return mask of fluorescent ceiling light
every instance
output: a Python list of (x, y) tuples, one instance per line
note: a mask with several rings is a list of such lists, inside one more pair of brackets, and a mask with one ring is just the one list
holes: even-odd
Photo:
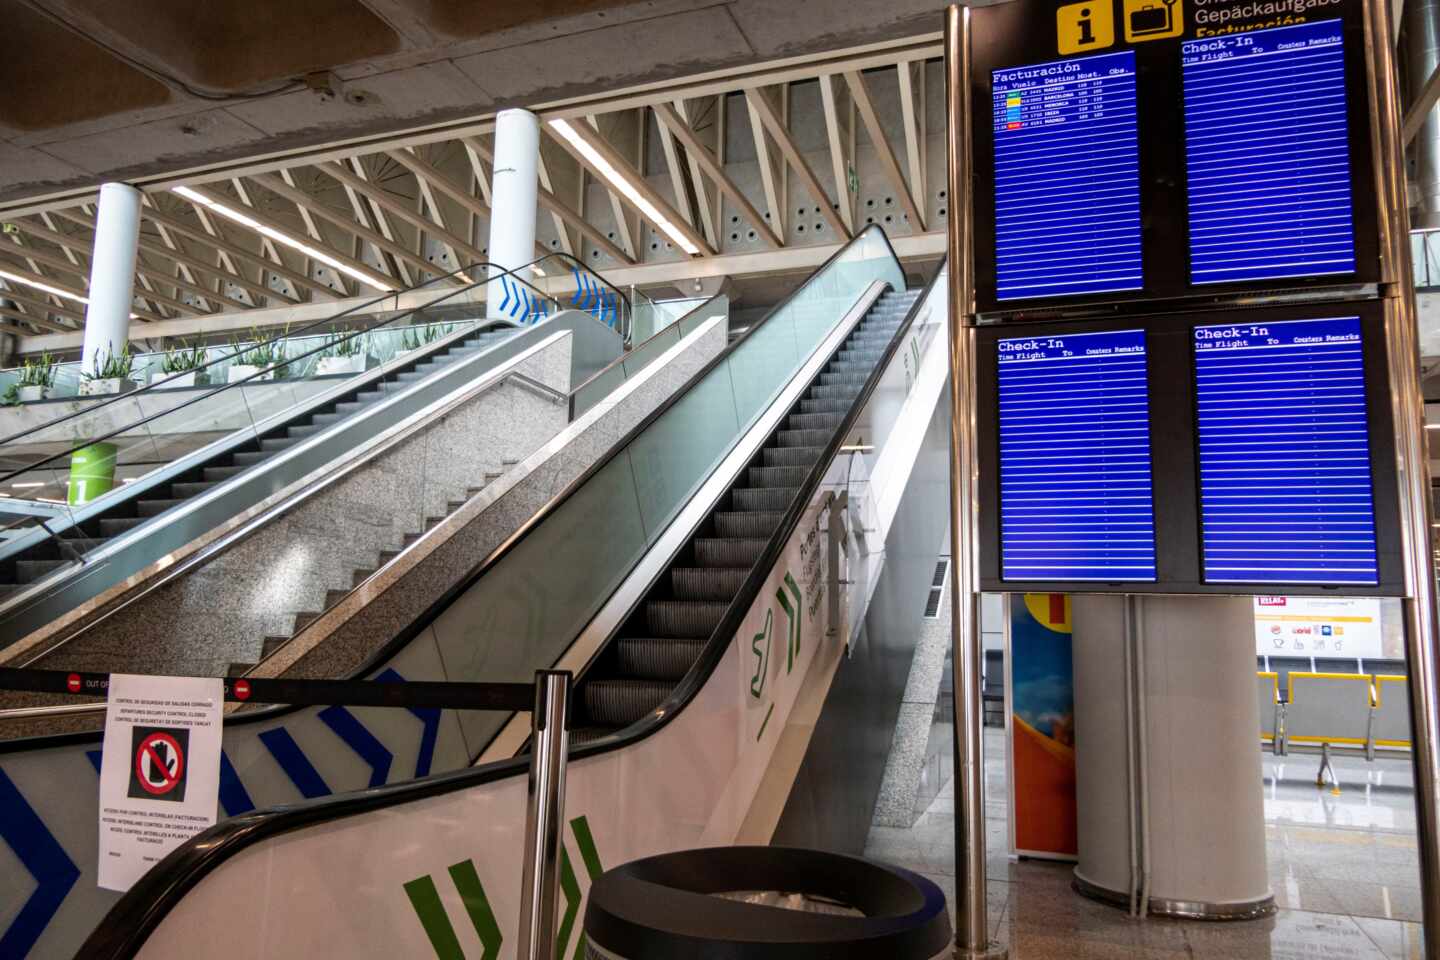
[(34, 488), (43, 487), (47, 484), (44, 482), (16, 482), (11, 485), (15, 488)]
[(397, 291), (397, 287), (366, 271), (357, 270), (332, 256), (283, 232), (262, 224), (241, 211), (187, 187), (180, 186), (172, 188), (173, 192), (222, 216), (257, 232), (268, 238), (298, 251), (362, 283), (389, 292)]
[(0, 277), (7, 281), (24, 285), (38, 289), (50, 294), (88, 305), (89, 301), (86, 297), (40, 281), (35, 280), (0, 269)]
[(547, 122), (554, 131), (562, 137), (607, 181), (618, 190), (679, 247), (691, 256), (699, 254), (699, 248), (649, 201), (638, 190), (632, 182), (617, 170), (585, 139), (578, 134), (567, 120), (553, 119)]

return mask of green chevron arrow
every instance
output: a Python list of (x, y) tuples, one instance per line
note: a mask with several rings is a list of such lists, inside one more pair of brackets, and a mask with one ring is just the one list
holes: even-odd
[[(458, 938), (441, 901), (434, 880), (427, 875), (404, 884), (405, 891), (439, 960), (466, 960)], [(449, 873), (483, 948), (481, 960), (494, 960), (498, 956), (503, 937), (473, 862), (467, 859), (449, 867)]]
[[(557, 935), (556, 944), (556, 960), (563, 960), (580, 904), (581, 895), (578, 883), (567, 851), (562, 848), (560, 862), (560, 874), (559, 883), (566, 906)], [(576, 957), (581, 955), (578, 949)]]
[[(800, 625), (799, 612), (801, 605), (801, 594), (791, 574), (787, 571), (784, 578), (784, 585), (776, 594), (779, 603), (786, 614), (788, 622), (787, 676), (793, 669), (794, 658), (800, 653)], [(793, 605), (786, 593), (787, 588), (794, 597)]]

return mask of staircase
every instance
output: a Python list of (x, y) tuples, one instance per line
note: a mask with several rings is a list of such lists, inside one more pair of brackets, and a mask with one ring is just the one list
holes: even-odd
[(514, 327), (475, 333), (443, 349), (393, 370), (386, 377), (343, 396), (325, 407), (300, 416), (262, 438), (231, 451), (223, 452), (174, 480), (145, 490), (141, 495), (117, 503), (108, 511), (60, 534), (63, 544), (53, 537), (30, 548), (0, 560), (0, 601), (118, 537), (260, 464), (284, 450), (356, 414), (454, 362), (489, 348), (518, 332)]
[(639, 721), (661, 704), (695, 663), (797, 496), (805, 479), (855, 403), (859, 393), (919, 295), (917, 290), (882, 294), (781, 427), (766, 442), (758, 462), (746, 470), (630, 618), (579, 684), (572, 743), (594, 740)]

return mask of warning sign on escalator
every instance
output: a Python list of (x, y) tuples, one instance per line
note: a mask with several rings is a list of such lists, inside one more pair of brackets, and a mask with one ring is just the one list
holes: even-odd
[(218, 679), (112, 675), (109, 683), (105, 737), (101, 759), (98, 886), (125, 891), (173, 849), (214, 823), (217, 815), (224, 683)]

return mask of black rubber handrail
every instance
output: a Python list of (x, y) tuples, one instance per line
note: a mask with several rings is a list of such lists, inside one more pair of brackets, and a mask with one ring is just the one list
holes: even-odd
[[(127, 960), (138, 952), (152, 931), (181, 898), (219, 864), (255, 843), (303, 828), (474, 787), (525, 773), (529, 766), (527, 759), (513, 759), (245, 814), (224, 820), (177, 848), (141, 878), (105, 916), (77, 953), (77, 960)], [(802, 520), (805, 507), (823, 480), (825, 470), (867, 403), (943, 269), (943, 262), (908, 312), (825, 451), (810, 472), (782, 522), (696, 662), (668, 698), (648, 716), (617, 733), (570, 749), (571, 760), (601, 755), (628, 746), (659, 731), (693, 700), (716, 666), (784, 546)], [(547, 515), (730, 354), (736, 347), (804, 290), (808, 283), (790, 295), (699, 372), (564, 491), (541, 509)], [(360, 672), (368, 672), (418, 634), (434, 615), (516, 545), (538, 520), (534, 518), (492, 553), (462, 587), (453, 590), (380, 652)], [(98, 733), (90, 732), (0, 743), (0, 752), (98, 741)], [(812, 273), (815, 277), (870, 230), (879, 231), (897, 265), (900, 261), (881, 226), (870, 225)], [(252, 713), (254, 719), (271, 719), (294, 708), (283, 707)]]

